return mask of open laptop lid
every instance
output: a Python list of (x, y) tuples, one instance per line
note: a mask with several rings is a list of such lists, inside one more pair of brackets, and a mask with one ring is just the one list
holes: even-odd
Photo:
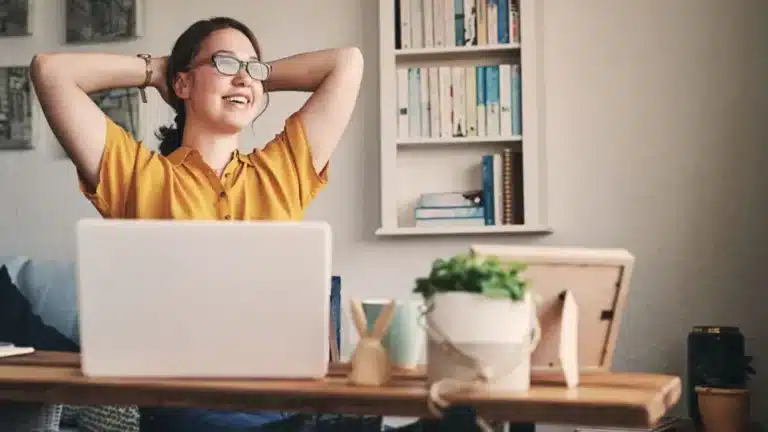
[(326, 376), (329, 350), (332, 249), (330, 225), (320, 221), (238, 221), (82, 219), (77, 224), (78, 299), (83, 372), (90, 376), (122, 376), (317, 378)]
[[(562, 369), (569, 355), (574, 355), (580, 371), (601, 370), (610, 370), (620, 323), (635, 259), (627, 250), (619, 249), (562, 248), (550, 247), (494, 245), (471, 245), (470, 252), (477, 256), (496, 256), (503, 262), (521, 262), (528, 265), (523, 278), (530, 280), (532, 291), (538, 298), (538, 314), (542, 331), (541, 340), (532, 357), (533, 370)], [(562, 334), (561, 325), (564, 319), (571, 323), (578, 323), (573, 343), (568, 342), (568, 336)]]

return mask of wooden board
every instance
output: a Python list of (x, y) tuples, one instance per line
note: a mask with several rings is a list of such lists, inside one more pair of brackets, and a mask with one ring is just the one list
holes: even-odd
[[(270, 410), (385, 415), (415, 417), (430, 417), (426, 406), (427, 392), (423, 371), (397, 371), (391, 383), (382, 387), (372, 388), (351, 386), (343, 379), (347, 366), (339, 364), (333, 366), (326, 379), (299, 381), (272, 380), (140, 379), (102, 379), (86, 378), (80, 373), (78, 354), (37, 352), (28, 356), (0, 359), (0, 399), (5, 400), (76, 404), (113, 404), (192, 407), (244, 410)], [(566, 389), (559, 373), (537, 372), (531, 390), (524, 394), (476, 392), (458, 394), (448, 398), (454, 403), (472, 404), (485, 419), (521, 423), (550, 423), (599, 425), (629, 427), (646, 427), (653, 424), (678, 402), (682, 385), (678, 377), (654, 374), (596, 372), (582, 374), (579, 389)]]
[(576, 349), (580, 371), (610, 371), (617, 337), (635, 259), (628, 251), (620, 249), (565, 248), (534, 246), (516, 246), (484, 244), (470, 246), (471, 254), (486, 257), (494, 256), (505, 262), (521, 262), (528, 265), (524, 277), (530, 281), (532, 290), (539, 298), (538, 313), (542, 329), (541, 341), (532, 356), (532, 369), (537, 370), (560, 370), (560, 330), (563, 299), (560, 295), (569, 290), (578, 308), (578, 325)]

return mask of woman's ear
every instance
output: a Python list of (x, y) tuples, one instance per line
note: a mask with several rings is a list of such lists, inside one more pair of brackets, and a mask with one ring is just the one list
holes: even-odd
[(190, 77), (185, 73), (179, 73), (176, 78), (174, 82), (174, 92), (179, 99), (184, 100), (189, 98), (189, 92), (190, 94), (189, 85), (189, 81)]

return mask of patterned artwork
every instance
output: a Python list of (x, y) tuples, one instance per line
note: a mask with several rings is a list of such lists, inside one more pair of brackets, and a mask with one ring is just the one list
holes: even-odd
[(129, 89), (114, 89), (90, 94), (91, 99), (101, 108), (108, 117), (138, 139), (139, 135), (139, 108), (140, 98), (138, 89), (131, 88)]
[(31, 86), (28, 67), (0, 67), (0, 149), (28, 149), (33, 147), (32, 142)]
[(142, 0), (66, 0), (66, 43), (90, 43), (109, 42), (134, 39), (140, 36)]
[(30, 0), (0, 0), (0, 37), (26, 36), (32, 34), (31, 21), (31, 13)]

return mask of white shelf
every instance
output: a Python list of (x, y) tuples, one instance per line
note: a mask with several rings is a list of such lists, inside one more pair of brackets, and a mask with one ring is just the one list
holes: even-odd
[(521, 48), (520, 44), (514, 43), (502, 44), (452, 47), (396, 49), (394, 54), (399, 57), (433, 55), (452, 54), (460, 54), (465, 53), (469, 54), (482, 53), (489, 53), (509, 51), (516, 51)]
[(376, 232), (376, 236), (414, 236), (437, 235), (453, 235), (457, 234), (468, 235), (497, 234), (547, 234), (552, 232), (551, 228), (545, 226), (523, 225), (492, 225), (488, 226), (450, 226), (428, 227), (411, 227), (379, 228)]
[[(474, 235), (539, 235), (551, 232), (547, 219), (544, 99), (543, 70), (537, 51), (537, 42), (540, 30), (537, 14), (538, 0), (518, 0), (520, 24), (519, 43), (396, 49), (395, 0), (379, 0), (379, 96), (381, 219), (376, 235), (384, 237)], [(398, 70), (414, 68), (455, 68), (491, 65), (519, 65), (521, 74), (522, 136), (415, 137), (399, 136)], [(514, 162), (513, 175), (514, 203), (514, 219), (519, 225), (415, 227), (414, 209), (421, 195), (452, 191), (478, 190), (483, 184), (481, 159), (487, 155), (501, 153), (504, 148), (512, 149)], [(418, 4), (421, 0), (411, 0), (411, 5)], [(450, 13), (444, 17), (450, 20)]]
[(458, 137), (436, 138), (429, 137), (423, 138), (419, 138), (397, 139), (397, 145), (402, 146), (421, 146), (438, 145), (461, 144), (472, 144), (495, 143), (513, 143), (522, 141), (522, 136), (472, 136), (468, 137)]

